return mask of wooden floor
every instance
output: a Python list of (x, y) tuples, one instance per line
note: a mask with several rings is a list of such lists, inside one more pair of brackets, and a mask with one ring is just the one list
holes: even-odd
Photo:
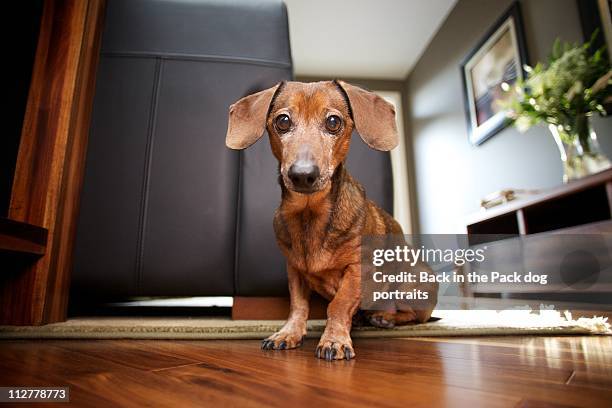
[(306, 341), (302, 349), (287, 351), (261, 351), (258, 341), (201, 341), (109, 340), (87, 341), (80, 340), (0, 341), (0, 386), (70, 386), (72, 404), (79, 406), (216, 406), (278, 406), (289, 407), (366, 406), (371, 408), (380, 406), (525, 407), (612, 407), (612, 337), (499, 337), (494, 338), (432, 339), (356, 339), (357, 358), (352, 361), (328, 362), (314, 358), (315, 339)]

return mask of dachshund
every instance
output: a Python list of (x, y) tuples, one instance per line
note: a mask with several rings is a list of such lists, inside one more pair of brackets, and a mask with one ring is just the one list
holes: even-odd
[[(376, 150), (389, 151), (398, 145), (398, 138), (394, 107), (378, 95), (343, 81), (336, 80), (310, 83), (282, 82), (273, 87), (245, 97), (230, 106), (226, 145), (232, 149), (245, 149), (258, 140), (267, 129), (272, 152), (279, 164), (279, 182), (281, 189), (281, 203), (274, 216), (273, 224), (277, 242), (286, 259), (290, 297), (290, 312), (286, 324), (277, 332), (263, 341), (262, 349), (281, 350), (299, 347), (306, 332), (311, 290), (317, 292), (329, 301), (326, 326), (316, 350), (315, 356), (328, 360), (353, 359), (355, 353), (350, 335), (353, 319), (360, 306), (362, 283), (361, 258), (361, 243), (363, 235), (403, 234), (399, 223), (366, 197), (364, 189), (348, 172), (345, 164), (354, 127), (367, 145)], [(435, 292), (425, 308), (408, 308), (369, 312), (368, 321), (375, 326), (390, 327), (412, 321), (423, 322), (428, 320), (435, 304)]]

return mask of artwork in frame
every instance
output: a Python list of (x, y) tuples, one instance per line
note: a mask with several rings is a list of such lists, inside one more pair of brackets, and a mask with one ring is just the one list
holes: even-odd
[(507, 126), (506, 114), (501, 105), (502, 101), (509, 95), (506, 91), (512, 88), (513, 84), (524, 76), (524, 65), (528, 63), (528, 59), (523, 26), (519, 3), (515, 1), (484, 36), (481, 40), (466, 57), (461, 65), (461, 74), (463, 79), (465, 106), (469, 141), (474, 145), (479, 145), (503, 129)]
[(594, 33), (596, 36), (593, 41), (593, 51), (602, 47), (605, 45), (608, 51), (608, 56), (612, 63), (612, 0), (576, 0), (582, 27), (584, 41), (590, 41)]

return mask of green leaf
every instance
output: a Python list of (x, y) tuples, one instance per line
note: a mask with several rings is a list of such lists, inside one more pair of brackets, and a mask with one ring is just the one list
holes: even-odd
[(604, 48), (590, 52), (590, 42), (579, 44), (563, 43), (557, 38), (553, 45), (548, 66), (539, 62), (533, 67), (524, 66), (526, 78), (519, 80), (509, 93), (506, 101), (502, 104), (517, 127), (524, 129), (540, 122), (546, 122), (561, 126), (569, 132), (575, 124), (575, 118), (580, 114), (602, 111), (604, 100), (612, 97), (612, 81), (609, 61)]
[(551, 63), (556, 60), (560, 58), (562, 54), (562, 45), (560, 39), (561, 38), (556, 38), (553, 44), (552, 52), (550, 57), (550, 61)]

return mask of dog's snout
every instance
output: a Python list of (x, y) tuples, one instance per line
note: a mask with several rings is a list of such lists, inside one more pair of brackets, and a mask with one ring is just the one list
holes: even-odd
[(307, 190), (311, 189), (321, 173), (318, 166), (312, 162), (297, 162), (290, 167), (288, 172), (288, 176), (296, 189), (303, 190)]

